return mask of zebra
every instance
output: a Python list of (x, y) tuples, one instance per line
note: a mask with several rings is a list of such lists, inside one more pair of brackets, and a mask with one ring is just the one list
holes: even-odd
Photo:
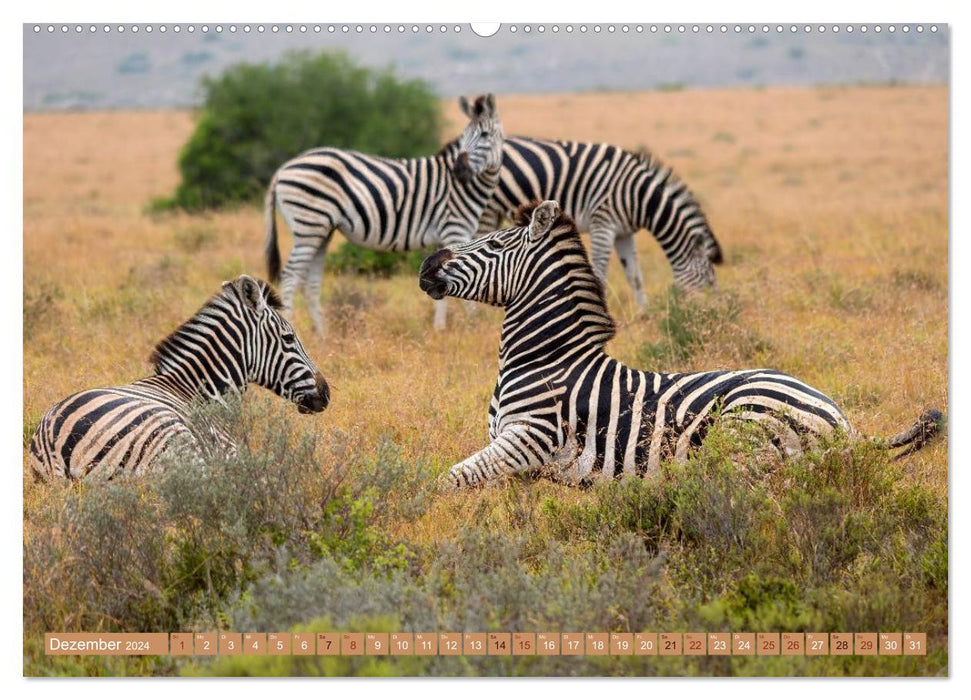
[[(319, 299), (326, 251), (335, 228), (352, 243), (375, 250), (406, 251), (410, 249), (454, 245), (470, 239), (498, 180), (504, 134), (492, 93), (469, 102), (464, 96), (459, 99), (460, 108), (469, 120), (454, 149), (429, 158), (391, 159), (333, 148), (312, 149), (285, 163), (273, 176), (265, 198), (266, 258), (270, 281), (279, 281), (285, 311), (291, 311), (296, 287), (301, 283), (315, 331), (324, 334), (324, 322)], [(275, 212), (278, 207), (293, 234), (295, 243), (281, 274)], [(436, 305), (434, 327), (439, 330), (445, 327), (446, 309), (443, 301)]]
[[(552, 200), (519, 209), (514, 227), (486, 234), (460, 246), (443, 249), (425, 259), (419, 274), (419, 287), (435, 300), (449, 296), (504, 307), (499, 354), (499, 374), (489, 409), (489, 445), (451, 468), (448, 475), (456, 486), (472, 486), (504, 474), (541, 471), (573, 485), (597, 478), (656, 473), (663, 459), (686, 459), (690, 449), (699, 445), (711, 424), (720, 419), (756, 427), (782, 455), (797, 454), (823, 434), (853, 433), (846, 416), (829, 397), (795, 378), (770, 368), (664, 374), (633, 369), (606, 355), (605, 344), (615, 335), (615, 325), (606, 305), (603, 283), (589, 263), (575, 223)], [(939, 430), (943, 418), (939, 411), (929, 409), (911, 429), (886, 441), (889, 447), (919, 448)]]
[[(555, 199), (581, 228), (591, 233), (591, 255), (595, 271), (605, 280), (612, 248), (616, 250), (638, 307), (644, 309), (647, 303), (634, 235), (642, 227), (653, 233), (673, 268), (675, 284), (684, 289), (706, 288), (715, 285), (714, 264), (723, 263), (723, 252), (700, 206), (690, 191), (671, 170), (646, 149), (631, 152), (610, 144), (541, 139), (514, 136), (505, 138), (499, 184), (480, 221), (478, 235), (493, 231), (520, 206), (536, 200)], [(443, 146), (442, 152), (456, 152), (459, 146), (456, 140)]]
[[(42, 481), (79, 480), (94, 474), (109, 479), (121, 474), (143, 474), (152, 470), (163, 451), (177, 443), (203, 449), (190, 428), (189, 417), (198, 405), (243, 392), (251, 381), (296, 404), (300, 413), (320, 413), (329, 405), (330, 391), (327, 382), (308, 356), (289, 322), (279, 312), (283, 305), (275, 292), (264, 282), (243, 274), (237, 280), (224, 282), (221, 289), (200, 310), (156, 346), (150, 358), (156, 373), (127, 385), (80, 391), (55, 404), (42, 418), (29, 444), (30, 460), (35, 477)], [(216, 434), (217, 445), (229, 439)]]

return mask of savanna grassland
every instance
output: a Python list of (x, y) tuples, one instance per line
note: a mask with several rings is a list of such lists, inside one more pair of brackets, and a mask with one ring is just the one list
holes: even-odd
[[(581, 490), (543, 481), (517, 481), (473, 492), (450, 493), (439, 486), (439, 475), (487, 442), (487, 405), (495, 382), (500, 311), (451, 303), (448, 331), (431, 331), (432, 305), (410, 273), (386, 278), (325, 274), (326, 339), (313, 337), (302, 304), (296, 311), (297, 332), (333, 388), (331, 408), (309, 417), (254, 388), (239, 411), (250, 451), (204, 478), (176, 465), (158, 481), (70, 487), (35, 485), (24, 460), (25, 674), (801, 674), (947, 674), (947, 441), (897, 463), (868, 444), (829, 445), (801, 459), (780, 463), (716, 433), (688, 465), (669, 464), (649, 480), (600, 484)], [(638, 234), (650, 309), (639, 314), (616, 260), (611, 263), (608, 303), (620, 326), (609, 352), (632, 365), (666, 372), (762, 365), (789, 372), (836, 398), (858, 430), (878, 438), (902, 430), (928, 405), (948, 409), (948, 96), (946, 87), (866, 86), (497, 97), (506, 133), (607, 141), (631, 148), (648, 147), (680, 175), (698, 197), (726, 254), (715, 293), (685, 299), (669, 293), (671, 270), (650, 234)], [(226, 279), (264, 272), (262, 212), (254, 206), (207, 214), (148, 214), (148, 202), (175, 189), (177, 154), (193, 129), (190, 112), (162, 111), (24, 115), (24, 442), (50, 404), (81, 388), (124, 383), (145, 375), (152, 346), (194, 312)], [(637, 658), (287, 659), (207, 662), (160, 659), (47, 659), (42, 652), (43, 631), (217, 629), (245, 631), (324, 630), (611, 631), (927, 631), (930, 654), (925, 658)], [(461, 129), (459, 109), (449, 101), (446, 139)]]

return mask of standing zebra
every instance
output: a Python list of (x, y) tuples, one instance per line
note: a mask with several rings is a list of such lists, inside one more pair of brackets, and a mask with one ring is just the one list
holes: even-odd
[[(684, 458), (691, 447), (699, 444), (714, 419), (756, 422), (782, 452), (797, 453), (816, 436), (836, 430), (851, 431), (847, 419), (831, 399), (796, 379), (775, 370), (758, 369), (670, 374), (637, 371), (609, 357), (603, 349), (616, 330), (606, 305), (601, 279), (592, 270), (574, 222), (552, 200), (519, 210), (515, 227), (490, 233), (461, 246), (443, 249), (425, 260), (420, 271), (420, 287), (434, 299), (451, 296), (505, 307), (499, 354), (499, 376), (489, 410), (490, 445), (451, 468), (450, 475), (457, 486), (476, 484), (500, 475), (552, 467), (556, 477), (575, 484), (598, 472), (606, 476), (653, 473), (665, 457)], [(921, 447), (939, 428), (941, 413), (929, 410), (912, 429), (888, 440), (889, 446)]]
[[(633, 153), (609, 144), (508, 137), (503, 146), (500, 181), (481, 219), (479, 233), (493, 231), (520, 206), (536, 200), (555, 199), (581, 229), (591, 233), (593, 269), (605, 280), (612, 248), (616, 250), (638, 307), (646, 307), (642, 275), (634, 238), (636, 231), (645, 228), (653, 233), (673, 268), (675, 283), (686, 290), (713, 286), (715, 277), (712, 265), (722, 263), (722, 251), (693, 195), (671, 170), (646, 150)], [(443, 152), (455, 152), (459, 147), (454, 140), (443, 148)]]
[[(289, 322), (278, 313), (282, 302), (266, 283), (244, 275), (232, 282), (224, 282), (221, 291), (156, 347), (150, 361), (155, 365), (155, 374), (127, 385), (82, 391), (67, 397), (45, 413), (30, 443), (30, 462), (37, 478), (48, 481), (60, 478), (78, 480), (94, 473), (108, 479), (121, 472), (142, 473), (150, 469), (163, 450), (183, 440), (192, 446), (200, 447), (187, 422), (192, 409), (199, 401), (214, 400), (233, 392), (242, 393), (252, 381), (295, 403), (301, 413), (319, 413), (329, 404), (329, 387), (306, 353)], [(217, 432), (212, 436), (222, 443), (229, 439)]]
[[(405, 251), (417, 248), (455, 245), (469, 240), (498, 181), (504, 133), (496, 111), (494, 96), (490, 93), (469, 103), (463, 96), (458, 102), (469, 122), (453, 149), (433, 157), (406, 159), (390, 159), (333, 148), (312, 149), (284, 164), (274, 175), (265, 199), (266, 257), (271, 282), (279, 277), (284, 310), (291, 311), (296, 288), (301, 282), (315, 330), (323, 334), (324, 321), (319, 300), (326, 249), (336, 228), (351, 242), (369, 249)], [(294, 237), (294, 247), (281, 274), (274, 209), (279, 208)], [(436, 304), (435, 329), (445, 328), (446, 310), (444, 301)]]

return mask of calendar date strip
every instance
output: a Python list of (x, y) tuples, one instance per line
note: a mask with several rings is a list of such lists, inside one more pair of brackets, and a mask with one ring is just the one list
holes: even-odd
[(167, 633), (45, 633), (45, 654), (50, 655), (88, 655), (255, 656), (259, 655), (350, 656), (841, 656), (927, 656), (927, 633), (901, 632), (816, 633), (812, 632), (668, 632), (648, 633), (584, 632), (421, 632), (283, 632), (279, 633), (219, 632)]

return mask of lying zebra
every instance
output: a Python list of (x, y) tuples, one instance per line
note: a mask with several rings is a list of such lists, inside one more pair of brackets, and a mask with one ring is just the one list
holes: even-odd
[[(291, 311), (297, 286), (302, 286), (315, 331), (324, 334), (324, 320), (319, 299), (326, 251), (334, 231), (338, 228), (349, 242), (369, 249), (402, 251), (459, 244), (470, 239), (477, 228), (480, 217), (498, 182), (504, 134), (492, 94), (477, 97), (471, 104), (463, 98), (458, 102), (469, 120), (453, 151), (427, 158), (393, 159), (333, 148), (321, 148), (307, 151), (281, 166), (270, 183), (265, 200), (266, 256), (270, 282), (279, 278), (284, 310)], [(294, 237), (294, 246), (281, 274), (275, 213), (278, 207)], [(446, 308), (443, 300), (436, 305), (434, 327), (439, 330), (445, 327)]]
[[(839, 430), (852, 432), (847, 419), (831, 399), (797, 379), (777, 371), (762, 369), (664, 374), (634, 370), (609, 357), (603, 349), (616, 330), (607, 308), (602, 283), (591, 267), (574, 223), (552, 200), (519, 209), (513, 228), (492, 232), (460, 246), (439, 251), (425, 260), (420, 271), (420, 288), (436, 300), (449, 296), (505, 307), (499, 354), (499, 376), (489, 410), (490, 445), (451, 468), (449, 474), (456, 486), (473, 485), (504, 474), (552, 468), (557, 479), (576, 484), (598, 473), (607, 476), (654, 473), (663, 458), (684, 459), (692, 446), (698, 446), (715, 418), (761, 424), (776, 447), (788, 454), (797, 453), (816, 436)], [(940, 429), (941, 413), (931, 409), (909, 430), (887, 440), (888, 447), (920, 448)]]
[(300, 413), (320, 413), (329, 403), (329, 386), (306, 353), (289, 322), (280, 315), (281, 301), (266, 283), (244, 275), (232, 282), (224, 282), (221, 291), (156, 347), (150, 361), (155, 365), (155, 374), (128, 385), (83, 391), (67, 397), (45, 413), (30, 443), (30, 462), (37, 478), (47, 481), (62, 478), (77, 480), (93, 474), (109, 479), (120, 473), (140, 474), (151, 469), (158, 456), (172, 444), (200, 446), (189, 427), (188, 416), (197, 403), (244, 391), (251, 381), (296, 404)]

